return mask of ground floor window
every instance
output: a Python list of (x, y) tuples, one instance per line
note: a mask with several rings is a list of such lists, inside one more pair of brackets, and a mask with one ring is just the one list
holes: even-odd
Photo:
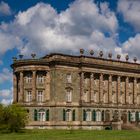
[(48, 108), (45, 112), (45, 109), (36, 110), (35, 108), (34, 113), (34, 121), (49, 121), (49, 110)]
[(101, 121), (101, 118), (102, 114), (101, 116), (101, 111), (96, 111), (96, 121)]
[(63, 109), (63, 121), (75, 121), (75, 110), (68, 109), (64, 110), (66, 109)]
[(91, 110), (90, 109), (88, 110), (83, 110), (83, 121), (91, 121), (91, 120), (92, 116), (91, 118), (92, 113), (91, 115)]

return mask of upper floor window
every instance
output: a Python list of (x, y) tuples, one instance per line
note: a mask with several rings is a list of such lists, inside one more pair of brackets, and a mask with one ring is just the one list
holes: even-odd
[(44, 76), (42, 75), (38, 75), (37, 78), (37, 83), (44, 83)]
[(84, 92), (84, 96), (83, 97), (85, 102), (88, 102), (88, 90), (85, 90)]
[(66, 81), (67, 79), (67, 83), (71, 83), (72, 81), (71, 74), (67, 74)]
[(32, 81), (32, 75), (31, 74), (27, 74), (26, 77), (26, 83), (31, 83)]
[(32, 100), (32, 95), (31, 91), (27, 91), (26, 98), (26, 102), (31, 102)]
[(71, 89), (67, 89), (66, 94), (66, 100), (67, 102), (71, 102), (72, 100), (72, 90)]
[(38, 90), (37, 97), (37, 101), (39, 102), (43, 102), (43, 91), (41, 89), (39, 92)]

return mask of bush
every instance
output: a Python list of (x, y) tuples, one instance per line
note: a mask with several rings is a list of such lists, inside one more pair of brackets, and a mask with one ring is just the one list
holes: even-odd
[(26, 112), (25, 108), (22, 107), (18, 105), (13, 104), (15, 105), (4, 106), (0, 105), (0, 130), (8, 131), (13, 132), (17, 132), (21, 130), (23, 128), (24, 128), (27, 122), (27, 110)]

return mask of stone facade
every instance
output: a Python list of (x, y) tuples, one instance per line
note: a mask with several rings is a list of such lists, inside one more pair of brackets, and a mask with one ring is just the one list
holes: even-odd
[(26, 107), (29, 114), (29, 123), (26, 128), (60, 128), (64, 129), (69, 128), (80, 129), (78, 128), (89, 129), (103, 129), (110, 125), (117, 126), (117, 129), (120, 129), (120, 124), (139, 124), (140, 118), (140, 64), (120, 61), (108, 59), (91, 57), (87, 56), (76, 56), (61, 54), (56, 54), (54, 53), (39, 59), (26, 59), (14, 60), (14, 63), (12, 64), (13, 72), (13, 87), (14, 91), (13, 96), (13, 103), (18, 103)]

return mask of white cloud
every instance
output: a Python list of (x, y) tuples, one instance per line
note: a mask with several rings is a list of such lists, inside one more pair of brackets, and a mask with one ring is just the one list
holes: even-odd
[[(116, 46), (116, 34), (118, 26), (118, 22), (116, 17), (114, 13), (109, 8), (107, 3), (102, 3), (98, 6), (91, 0), (87, 0), (85, 1), (81, 0), (77, 0), (71, 4), (69, 8), (64, 11), (58, 14), (57, 11), (49, 5), (43, 3), (39, 3), (23, 12), (19, 12), (15, 19), (13, 23), (9, 24), (3, 23), (0, 28), (1, 29), (0, 40), (8, 39), (4, 42), (0, 41), (1, 46), (6, 46), (1, 49), (0, 53), (3, 53), (10, 49), (17, 47), (23, 54), (28, 55), (33, 52), (39, 53), (39, 54), (43, 55), (50, 52), (78, 52), (79, 48), (83, 48), (90, 49), (90, 48), (97, 49), (109, 50), (113, 51)], [(108, 33), (108, 37), (105, 36), (106, 33)]]
[(12, 73), (8, 70), (10, 69), (4, 68), (0, 74), (0, 84), (1, 84), (7, 81), (11, 81), (12, 79)]
[(1, 1), (0, 4), (0, 15), (11, 15), (12, 13), (12, 12), (8, 4), (3, 1)]
[(2, 99), (1, 102), (2, 104), (7, 105), (12, 104), (12, 99)]
[(14, 48), (19, 46), (20, 47), (21, 46), (21, 42), (19, 38), (15, 35), (13, 35), (9, 32), (10, 33), (6, 32), (5, 32), (1, 30), (0, 30), (0, 55), (4, 54), (6, 51), (11, 50)]
[(121, 14), (122, 13), (123, 16), (125, 21), (129, 23), (134, 27), (136, 31), (140, 31), (140, 1), (138, 0), (119, 0), (118, 5), (118, 10)]
[(0, 97), (5, 98), (11, 98), (12, 96), (13, 88), (9, 89), (4, 89), (0, 90)]
[(140, 34), (138, 34), (134, 37), (130, 37), (127, 41), (122, 44), (122, 49), (124, 53), (128, 53), (130, 56), (134, 57), (134, 55), (138, 57), (140, 61), (140, 54), (139, 56), (140, 49), (140, 45), (139, 47), (140, 41)]
[(13, 99), (12, 100), (13, 92), (13, 88), (9, 89), (4, 89), (0, 90), (0, 102), (5, 105), (11, 104)]

